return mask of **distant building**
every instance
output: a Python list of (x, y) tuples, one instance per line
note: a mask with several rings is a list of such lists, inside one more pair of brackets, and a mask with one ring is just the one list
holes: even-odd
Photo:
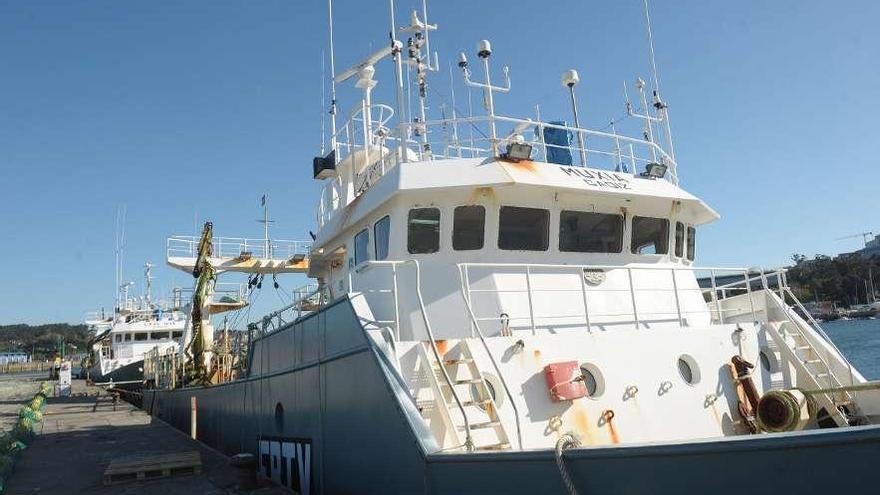
[(19, 363), (24, 363), (29, 361), (29, 358), (27, 354), (23, 352), (0, 352), (0, 364)]
[(880, 235), (876, 235), (873, 239), (867, 242), (864, 248), (855, 252), (864, 258), (880, 257)]

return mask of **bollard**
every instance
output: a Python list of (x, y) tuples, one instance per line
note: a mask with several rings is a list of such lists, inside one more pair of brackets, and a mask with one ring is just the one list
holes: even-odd
[(230, 463), (236, 470), (237, 474), (237, 481), (236, 490), (249, 490), (256, 487), (256, 477), (255, 458), (253, 454), (245, 453), (239, 453), (231, 458)]

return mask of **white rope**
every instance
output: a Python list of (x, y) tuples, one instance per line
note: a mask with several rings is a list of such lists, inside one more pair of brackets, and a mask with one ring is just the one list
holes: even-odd
[(562, 435), (557, 442), (555, 452), (556, 461), (559, 471), (567, 490), (570, 495), (579, 495), (565, 465), (563, 457), (563, 451), (572, 448), (577, 448), (581, 446), (581, 443), (576, 433), (569, 432)]

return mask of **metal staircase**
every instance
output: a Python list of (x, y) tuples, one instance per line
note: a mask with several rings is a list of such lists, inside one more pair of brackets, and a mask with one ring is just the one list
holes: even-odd
[(768, 325), (770, 334), (784, 357), (797, 370), (799, 378), (804, 377), (806, 384), (797, 383), (798, 387), (805, 390), (815, 400), (817, 407), (825, 409), (829, 417), (838, 426), (850, 426), (849, 416), (857, 415), (857, 407), (854, 396), (847, 390), (842, 390), (846, 385), (834, 372), (829, 363), (830, 355), (826, 352), (824, 358), (821, 351), (811, 341), (809, 336), (805, 334), (803, 326), (809, 328), (787, 304), (774, 293), (768, 293), (768, 299), (772, 299), (778, 309), (786, 315), (788, 321), (773, 322)]
[[(480, 371), (466, 341), (462, 340), (451, 350), (442, 356), (442, 362), (430, 358), (424, 345), (420, 346), (420, 358), (430, 372), (427, 373), (433, 396), (433, 402), (456, 444), (463, 446), (468, 450), (488, 451), (493, 450), (505, 450), (511, 447), (509, 437), (497, 412), (497, 406), (493, 396), (495, 392)], [(446, 376), (450, 377), (447, 383)]]

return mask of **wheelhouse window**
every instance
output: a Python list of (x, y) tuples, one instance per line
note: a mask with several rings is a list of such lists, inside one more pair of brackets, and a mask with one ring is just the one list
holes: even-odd
[(374, 223), (374, 234), (375, 256), (375, 260), (384, 260), (388, 257), (389, 247), (390, 225), (390, 216), (386, 216)]
[(182, 338), (183, 334), (183, 332), (181, 331), (173, 331), (172, 334), (172, 338), (177, 339)]
[(632, 234), (631, 251), (635, 254), (656, 254), (660, 255), (668, 253), (669, 231), (669, 221), (666, 219), (634, 216), (632, 222)]
[(436, 208), (415, 208), (409, 211), (408, 218), (408, 237), (407, 242), (408, 252), (412, 254), (424, 254), (437, 252), (439, 249), (440, 233), (440, 210)]
[(131, 341), (132, 339), (132, 334), (128, 334), (128, 332), (125, 336), (124, 340), (127, 341)]
[(148, 340), (149, 334), (145, 332), (134, 333), (134, 340), (137, 341), (144, 341)]
[(687, 227), (687, 259), (690, 261), (694, 261), (695, 257), (695, 241), (696, 231), (694, 227)]
[(624, 223), (622, 215), (562, 210), (560, 215), (559, 238), (559, 250), (565, 252), (602, 253), (619, 253), (622, 247)]
[(548, 249), (549, 241), (549, 210), (530, 208), (507, 206), (500, 207), (498, 247), (505, 250), (515, 250), (544, 251)]
[(456, 207), (454, 211), (452, 244), (454, 250), (478, 250), (483, 248), (484, 244), (485, 212), (485, 208), (480, 205), (474, 205), (470, 206), (462, 206)]
[(684, 254), (685, 229), (684, 224), (680, 222), (676, 222), (675, 237), (674, 255), (678, 258), (683, 258)]
[(360, 264), (368, 259), (368, 251), (369, 235), (367, 229), (363, 229), (354, 237), (354, 248), (355, 266)]
[(169, 333), (167, 332), (154, 332), (150, 334), (150, 340), (163, 340), (169, 338)]
[(124, 337), (120, 334), (118, 334), (114, 336), (115, 342), (122, 342), (122, 337)]

